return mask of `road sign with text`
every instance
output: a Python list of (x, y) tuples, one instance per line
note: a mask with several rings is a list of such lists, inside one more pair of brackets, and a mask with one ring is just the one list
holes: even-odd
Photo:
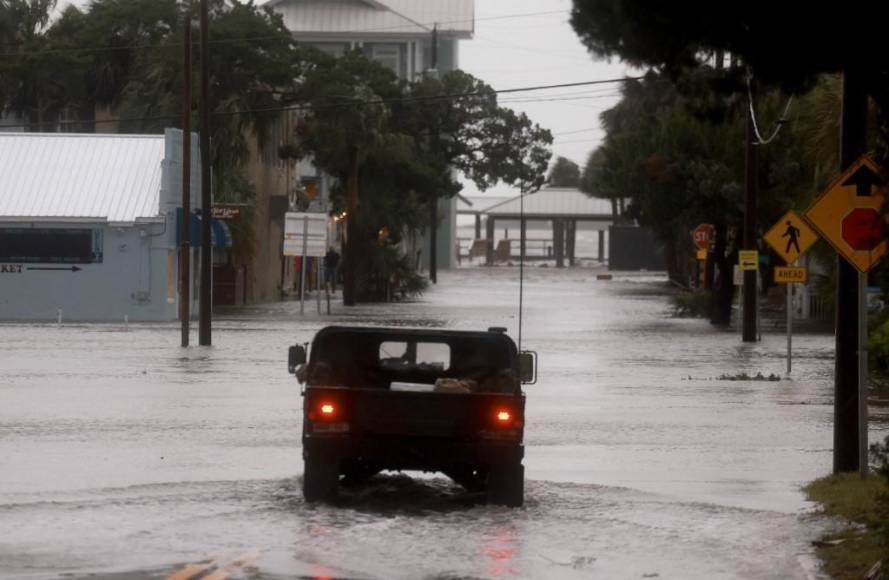
[(700, 250), (711, 250), (715, 242), (715, 227), (711, 224), (700, 224), (693, 230), (692, 235), (693, 241), (696, 247)]
[(808, 271), (806, 267), (776, 267), (774, 270), (774, 282), (778, 284), (790, 284), (795, 283), (806, 284), (808, 281)]

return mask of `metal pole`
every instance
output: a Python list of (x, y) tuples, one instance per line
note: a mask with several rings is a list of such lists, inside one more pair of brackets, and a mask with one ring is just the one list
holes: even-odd
[(304, 215), (303, 239), (301, 264), (300, 287), (300, 314), (304, 314), (304, 308), (306, 280), (307, 243), (308, 223), (308, 217)]
[(191, 272), (190, 256), (191, 216), (190, 186), (191, 178), (191, 65), (191, 23), (192, 8), (190, 2), (188, 3), (184, 29), (183, 90), (183, 112), (182, 187), (182, 222), (180, 226), (180, 255), (179, 284), (180, 306), (181, 336), (181, 347), (189, 347), (191, 300), (190, 290)]
[(858, 380), (859, 448), (859, 471), (861, 479), (866, 479), (868, 472), (868, 409), (867, 386), (868, 365), (867, 354), (867, 273), (859, 273), (858, 288)]
[(316, 257), (315, 269), (316, 275), (316, 292), (317, 312), (319, 315), (322, 313), (321, 300), (321, 257)]
[(787, 319), (787, 374), (790, 375), (792, 371), (792, 324), (793, 320), (792, 303), (792, 284), (787, 283), (786, 286), (787, 298), (786, 296)]
[(210, 222), (212, 213), (211, 204), (209, 97), (208, 0), (201, 0), (200, 12), (201, 70), (201, 125), (200, 130), (202, 231), (201, 264), (201, 279), (199, 313), (199, 345), (210, 346), (212, 342), (211, 332), (212, 272), (212, 255)]

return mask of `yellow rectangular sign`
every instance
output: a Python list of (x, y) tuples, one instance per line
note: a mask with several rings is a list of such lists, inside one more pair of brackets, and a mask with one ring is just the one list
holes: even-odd
[(758, 271), (758, 250), (741, 250), (739, 253), (739, 268), (743, 271)]
[(808, 281), (808, 271), (806, 267), (774, 267), (774, 281), (778, 284), (786, 284), (795, 283), (806, 284)]
[(708, 254), (707, 250), (698, 250), (697, 253), (697, 259), (702, 261), (707, 259)]

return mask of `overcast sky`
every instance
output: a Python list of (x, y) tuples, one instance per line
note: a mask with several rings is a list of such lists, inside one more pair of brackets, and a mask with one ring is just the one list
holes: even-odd
[[(460, 42), (460, 65), (462, 69), (482, 79), (497, 89), (559, 84), (623, 77), (628, 69), (619, 62), (596, 61), (584, 48), (568, 21), (572, 4), (571, 0), (476, 0), (476, 33), (473, 40)], [(619, 84), (539, 91), (501, 96), (501, 104), (526, 113), (534, 121), (553, 132), (555, 138), (553, 159), (560, 154), (583, 166), (589, 153), (597, 146), (603, 136), (598, 114), (616, 104)], [(464, 194), (474, 194), (474, 187), (467, 184)], [(505, 18), (505, 16), (537, 13), (532, 16)], [(490, 193), (505, 193), (501, 187)]]

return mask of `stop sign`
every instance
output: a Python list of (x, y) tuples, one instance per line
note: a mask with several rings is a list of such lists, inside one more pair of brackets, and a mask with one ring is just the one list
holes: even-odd
[(857, 251), (864, 251), (871, 252), (883, 241), (885, 221), (878, 210), (874, 208), (854, 208), (842, 221), (842, 238), (852, 248)]
[(710, 250), (715, 242), (715, 227), (711, 224), (699, 224), (693, 231), (692, 235), (694, 244), (698, 249), (705, 250)]

